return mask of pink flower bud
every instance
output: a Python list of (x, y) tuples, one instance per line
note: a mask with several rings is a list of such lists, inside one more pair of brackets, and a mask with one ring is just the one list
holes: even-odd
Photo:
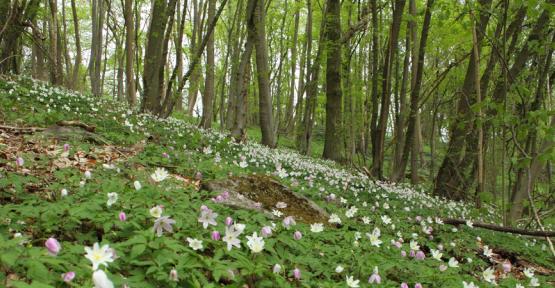
[(70, 145), (66, 143), (66, 144), (63, 145), (63, 150), (64, 152), (68, 152), (70, 148)]
[(176, 269), (174, 268), (172, 268), (169, 274), (169, 279), (172, 281), (177, 282), (178, 280), (178, 273)]
[(72, 281), (75, 277), (75, 272), (71, 271), (69, 272), (64, 273), (60, 276), (62, 276), (63, 281), (67, 283)]
[(272, 271), (277, 274), (280, 273), (282, 268), (280, 264), (275, 264), (273, 267)]
[(45, 243), (45, 246), (50, 254), (53, 256), (55, 256), (59, 253), (61, 249), (61, 245), (60, 244), (56, 239), (51, 237), (52, 238), (48, 238)]
[(293, 271), (294, 278), (298, 280), (301, 279), (301, 271), (297, 268), (296, 267)]
[(228, 226), (232, 225), (233, 223), (233, 219), (231, 217), (227, 217), (225, 220), (225, 225)]
[(167, 158), (169, 158), (169, 154), (168, 154), (165, 152), (163, 152), (162, 155), (162, 157)]
[(416, 283), (414, 287), (415, 288), (423, 288), (423, 287), (420, 283)]
[(293, 236), (295, 240), (300, 240), (302, 237), (302, 233), (299, 231), (295, 231), (294, 235)]
[(411, 250), (409, 254), (410, 257), (415, 257), (416, 253), (414, 250)]
[(218, 231), (213, 231), (211, 234), (211, 239), (215, 241), (219, 241), (221, 238), (220, 232)]
[(213, 202), (219, 203), (224, 201), (224, 199), (221, 195), (217, 195), (215, 198), (215, 201)]
[(124, 221), (126, 221), (126, 216), (125, 211), (124, 213), (123, 211), (119, 213), (119, 220), (123, 222)]
[(200, 208), (200, 211), (205, 211), (210, 210), (206, 205), (202, 205)]
[(229, 197), (230, 196), (228, 191), (225, 191), (221, 194), (224, 199), (228, 199)]
[(511, 262), (507, 260), (508, 261), (503, 262), (502, 266), (504, 273), (509, 273), (511, 270), (512, 266)]
[(416, 254), (415, 257), (416, 260), (423, 260), (425, 259), (425, 255), (424, 252), (419, 250)]
[(292, 216), (288, 216), (283, 219), (283, 224), (285, 228), (289, 228), (291, 226), (296, 224), (296, 223), (293, 217)]
[(403, 288), (409, 288), (408, 284), (404, 282), (403, 282), (400, 287)]
[(373, 283), (380, 284), (381, 282), (381, 278), (379, 274), (375, 273), (373, 274), (369, 277), (368, 283), (372, 284)]
[(442, 264), (439, 266), (439, 270), (442, 272), (446, 270), (447, 270), (448, 267), (446, 265)]
[(19, 166), (23, 166), (24, 164), (24, 159), (21, 157), (17, 157), (16, 160), (16, 165)]
[(407, 255), (405, 251), (403, 251), (405, 250), (401, 251), (401, 255), (402, 257), (406, 257)]
[(203, 178), (203, 174), (201, 172), (197, 172), (195, 175), (195, 180), (202, 180)]
[(272, 230), (271, 227), (267, 226), (263, 226), (261, 230), (261, 234), (263, 237), (267, 237), (271, 235), (272, 234)]
[(420, 216), (416, 216), (415, 220), (417, 221), (415, 222), (421, 222), (422, 221), (422, 217)]

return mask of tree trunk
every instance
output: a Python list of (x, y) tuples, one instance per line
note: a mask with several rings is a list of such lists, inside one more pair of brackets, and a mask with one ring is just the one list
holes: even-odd
[(326, 65), (326, 115), (325, 138), (323, 158), (341, 162), (343, 159), (342, 139), (339, 135), (341, 134), (342, 108), (341, 73), (341, 45), (340, 41), (341, 35), (340, 15), (341, 5), (339, 0), (328, 0), (326, 12), (326, 50), (327, 56)]
[(100, 97), (101, 93), (101, 71), (103, 39), (104, 11), (104, 0), (92, 0), (91, 8), (92, 26), (91, 34), (92, 34), (90, 58), (88, 67), (92, 94), (97, 97)]
[[(378, 81), (379, 77), (378, 73), (379, 65), (379, 44), (378, 42), (379, 38), (378, 15), (377, 0), (373, 0), (371, 5), (372, 21), (372, 34), (371, 59), (372, 89), (371, 104), (372, 108), (370, 116), (370, 121), (369, 126), (367, 132), (369, 132), (366, 137), (368, 139), (367, 144), (368, 145), (371, 138), (372, 145), (371, 147), (372, 151), (372, 155), (374, 155), (374, 151), (376, 147), (373, 143), (375, 142), (377, 126), (379, 98), (378, 89)], [(366, 150), (368, 150), (366, 146)]]
[[(310, 153), (310, 139), (312, 123), (311, 122), (311, 106), (313, 101), (311, 96), (314, 90), (317, 90), (316, 85), (312, 85), (312, 72), (313, 72), (311, 63), (312, 45), (312, 9), (311, 0), (307, 0), (307, 18), (305, 32), (306, 43), (305, 44), (306, 80), (299, 92), (301, 96), (306, 93), (304, 108), (304, 114), (302, 105), (303, 101), (299, 102), (299, 108), (297, 112), (299, 121), (297, 124), (296, 139), (296, 143), (297, 149), (300, 153), (305, 155)], [(318, 65), (313, 67), (319, 71), (320, 48), (319, 46), (316, 59), (314, 63)], [(320, 31), (320, 40), (324, 36), (323, 29)], [(322, 21), (321, 27), (323, 28), (325, 21)], [(301, 78), (300, 82), (304, 80)]]
[[(436, 176), (434, 187), (434, 194), (454, 200), (462, 200), (466, 198), (464, 189), (461, 189), (464, 177), (462, 175), (463, 171), (458, 170), (460, 161), (464, 158), (463, 152), (465, 145), (465, 138), (472, 129), (473, 124), (470, 106), (475, 103), (475, 99), (472, 95), (476, 92), (475, 87), (474, 74), (476, 70), (474, 67), (475, 63), (473, 50), (471, 50), (471, 54), (457, 108), (457, 121), (454, 121), (449, 131), (449, 142), (446, 154)], [(489, 13), (481, 12), (478, 20), (478, 31), (482, 32), (477, 35), (477, 42), (480, 43), (484, 37), (483, 31), (485, 31), (489, 21)], [(492, 0), (479, 0), (479, 5), (483, 11), (488, 10), (491, 5)]]
[[(235, 93), (229, 96), (235, 99), (234, 103), (233, 112), (234, 117), (231, 132), (232, 137), (238, 142), (243, 142), (246, 138), (246, 109), (248, 105), (247, 98), (248, 100), (248, 86), (250, 78), (250, 61), (254, 45), (252, 37), (254, 35), (249, 35), (245, 44), (245, 48), (240, 61), (236, 78), (237, 83), (232, 83), (231, 93)], [(249, 10), (252, 14), (252, 10)]]
[[(549, 137), (543, 141), (542, 146), (538, 152), (537, 145), (538, 132), (537, 127), (542, 126), (540, 123), (530, 123), (531, 120), (523, 120), (527, 125), (529, 130), (524, 149), (520, 156), (530, 163), (524, 167), (518, 168), (516, 173), (517, 177), (512, 190), (511, 200), (511, 204), (508, 217), (508, 222), (512, 223), (522, 216), (524, 205), (524, 201), (528, 195), (528, 189), (534, 187), (534, 183), (544, 163), (539, 157), (543, 153), (552, 147), (554, 143)], [(551, 65), (552, 53), (553, 48), (548, 48), (550, 52), (545, 55), (538, 58), (541, 58), (540, 67), (538, 73), (538, 83), (536, 89), (536, 96), (528, 112), (522, 117), (526, 117), (528, 113), (533, 113), (542, 109), (545, 99), (546, 82)], [(551, 116), (551, 127), (555, 128), (555, 116)], [(553, 39), (555, 42), (555, 33)]]
[(270, 94), (268, 58), (265, 29), (265, 17), (264, 0), (249, 0), (249, 7), (253, 7), (254, 10), (247, 24), (248, 28), (248, 33), (251, 33), (253, 39), (256, 52), (256, 62), (259, 98), (259, 110), (260, 124), (262, 135), (262, 144), (271, 147), (275, 147), (276, 143), (273, 125), (272, 106), (272, 98)]
[(63, 75), (61, 59), (61, 47), (59, 47), (59, 31), (57, 13), (57, 0), (49, 0), (49, 6), (50, 16), (49, 21), (50, 55), (50, 80), (52, 84), (57, 85), (63, 85)]
[[(191, 55), (195, 55), (202, 37), (202, 32), (201, 16), (202, 12), (200, 6), (202, 6), (202, 0), (199, 4), (198, 0), (193, 0), (193, 28), (191, 40), (191, 45), (190, 49)], [(187, 114), (191, 116), (193, 114), (196, 103), (199, 86), (201, 79), (200, 66), (193, 71), (191, 76), (190, 83), (188, 91), (188, 101)]]
[[(286, 112), (284, 126), (285, 133), (289, 133), (288, 132), (294, 120), (293, 114), (294, 110), (295, 92), (295, 86), (297, 63), (297, 48), (298, 36), (300, 13), (297, 3), (295, 4), (296, 9), (295, 10), (293, 34), (293, 40), (291, 44), (291, 64), (289, 95), (288, 101), (286, 107)], [(297, 94), (301, 93), (299, 89)], [(298, 101), (300, 97), (297, 95)], [(300, 0), (295, 0), (297, 2)]]
[(75, 39), (76, 53), (74, 65), (72, 75), (72, 87), (79, 92), (82, 88), (81, 82), (79, 76), (81, 66), (82, 58), (82, 52), (80, 35), (79, 24), (79, 18), (78, 20), (76, 5), (75, 0), (71, 0), (72, 15), (73, 21), (74, 35)]
[(125, 45), (126, 49), (125, 54), (125, 68), (126, 96), (129, 107), (134, 107), (136, 104), (136, 91), (134, 73), (134, 56), (135, 44), (134, 40), (135, 36), (133, 16), (133, 0), (125, 0), (124, 11), (125, 29)]
[(380, 179), (383, 178), (383, 171), (385, 136), (387, 128), (387, 124), (391, 100), (390, 94), (391, 86), (391, 74), (393, 60), (397, 51), (397, 45), (400, 28), (401, 20), (406, 0), (395, 0), (395, 4), (393, 12), (393, 17), (389, 37), (389, 41), (385, 55), (383, 68), (382, 91), (382, 95), (379, 120), (375, 131), (375, 135), (373, 143), (373, 153), (372, 172), (374, 176)]
[(0, 1), (0, 74), (9, 73), (19, 74), (19, 65), (22, 55), (18, 48), (21, 42), (21, 37), (24, 31), (25, 23), (33, 22), (37, 14), (40, 4), (40, 0), (28, 0), (30, 1), (21, 3), (18, 1), (5, 1)]
[(427, 40), (431, 19), (431, 10), (433, 6), (434, 0), (427, 0), (426, 9), (422, 30), (419, 49), (418, 50), (418, 60), (416, 68), (416, 76), (414, 82), (414, 87), (411, 92), (410, 101), (410, 115), (408, 121), (408, 125), (401, 163), (399, 163), (399, 168), (396, 172), (392, 180), (397, 181), (403, 177), (411, 150), (414, 155), (413, 145), (415, 145), (416, 135), (416, 119), (419, 107), (419, 98), (423, 74), (423, 67), (425, 55), (425, 51)]
[[(215, 78), (214, 43), (214, 33), (212, 33), (208, 39), (208, 43), (206, 49), (206, 72), (204, 92), (202, 99), (203, 108), (202, 113), (202, 117), (199, 126), (205, 129), (211, 128), (212, 124), (213, 112), (213, 105), (215, 93)], [(215, 14), (216, 5), (215, 0), (208, 0), (208, 21), (213, 21)]]
[(66, 4), (65, 0), (62, 0), (62, 36), (59, 42), (63, 43), (63, 55), (65, 66), (65, 72), (66, 76), (64, 85), (69, 88), (73, 88), (73, 84), (70, 78), (72, 74), (71, 59), (69, 55), (68, 44), (67, 45), (68, 39), (66, 11)]
[(170, 0), (170, 4), (163, 0), (154, 0), (151, 12), (151, 19), (147, 35), (147, 40), (144, 59), (143, 86), (144, 93), (142, 104), (141, 111), (157, 114), (162, 110), (161, 102), (162, 90), (164, 83), (164, 78), (162, 74), (166, 60), (163, 56), (167, 50), (166, 31), (168, 20), (174, 16), (169, 14), (171, 10), (175, 11), (175, 0)]

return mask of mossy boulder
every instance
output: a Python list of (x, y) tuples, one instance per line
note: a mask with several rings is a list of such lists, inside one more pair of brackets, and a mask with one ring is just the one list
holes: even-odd
[(276, 204), (280, 201), (288, 205), (285, 208), (277, 209), (282, 212), (284, 216), (293, 216), (296, 221), (307, 223), (327, 223), (329, 216), (326, 211), (309, 199), (295, 192), (272, 177), (265, 175), (252, 175), (234, 176), (224, 179), (219, 179), (203, 182), (201, 188), (208, 191), (222, 193), (228, 191), (229, 197), (220, 203), (237, 208), (256, 210), (272, 216), (271, 210), (276, 209)]

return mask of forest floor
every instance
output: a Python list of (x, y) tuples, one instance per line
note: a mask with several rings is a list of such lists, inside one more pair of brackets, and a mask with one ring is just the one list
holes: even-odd
[[(530, 287), (552, 287), (555, 283), (555, 262), (542, 238), (525, 237), (473, 227), (473, 222), (500, 223), (501, 219), (494, 207), (475, 208), (464, 203), (446, 201), (408, 186), (375, 182), (364, 175), (328, 161), (302, 156), (289, 149), (268, 149), (252, 141), (238, 145), (219, 132), (201, 130), (185, 121), (172, 118), (161, 120), (131, 111), (114, 102), (55, 88), (29, 78), (0, 79), (0, 287), (92, 287), (93, 270), (104, 270), (116, 287), (326, 287)], [(201, 188), (209, 180), (252, 174), (269, 176), (289, 189), (312, 200), (330, 215), (329, 220), (316, 223), (291, 219), (287, 213), (287, 199), (263, 206), (270, 214), (223, 205), (228, 194), (207, 191)], [(466, 219), (466, 225), (454, 226), (443, 224), (445, 218)], [(93, 257), (84, 250), (97, 242), (110, 248), (97, 250)], [(91, 269), (91, 262), (101, 265)]]

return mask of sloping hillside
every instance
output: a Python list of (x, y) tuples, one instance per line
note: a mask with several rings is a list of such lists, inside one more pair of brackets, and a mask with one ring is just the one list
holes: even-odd
[[(555, 282), (555, 265), (543, 240), (475, 228), (472, 222), (499, 223), (500, 219), (491, 206), (477, 210), (466, 204), (443, 201), (428, 194), (408, 187), (373, 182), (364, 175), (345, 169), (330, 162), (304, 157), (290, 150), (265, 148), (255, 143), (236, 144), (218, 132), (201, 130), (190, 124), (176, 119), (161, 120), (120, 108), (109, 100), (97, 99), (56, 88), (28, 79), (2, 79), (0, 83), (0, 279), (1, 287), (109, 287), (110, 281), (117, 287), (475, 287), (548, 287)], [(211, 180), (255, 173), (259, 175), (270, 175), (292, 190), (313, 200), (331, 216), (326, 223), (303, 223), (286, 216), (286, 199), (273, 207), (263, 207), (274, 215), (233, 208), (222, 203), (226, 195), (200, 189), (201, 184)], [(445, 218), (465, 219), (467, 224), (456, 227), (442, 223)], [(102, 268), (93, 274), (92, 265)]]

